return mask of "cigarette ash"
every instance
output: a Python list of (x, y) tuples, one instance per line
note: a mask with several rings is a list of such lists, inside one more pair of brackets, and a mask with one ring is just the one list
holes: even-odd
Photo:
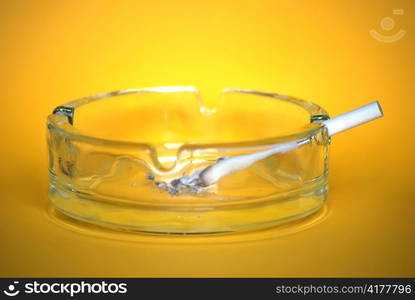
[[(206, 188), (208, 187), (204, 181), (202, 175), (204, 171), (208, 170), (211, 166), (196, 171), (189, 175), (174, 179), (169, 182), (161, 181), (156, 181), (155, 176), (151, 173), (147, 173), (147, 179), (153, 181), (155, 186), (162, 190), (167, 191), (170, 195), (191, 194), (199, 194), (205, 191)], [(228, 158), (229, 157), (221, 157), (215, 162), (218, 163)]]
[(161, 181), (155, 181), (155, 177), (152, 173), (147, 174), (147, 179), (153, 181), (155, 186), (162, 190), (166, 191), (171, 195), (177, 195), (189, 193), (192, 194), (198, 194), (204, 191), (199, 175), (203, 170), (200, 170), (195, 172), (190, 175), (181, 177), (173, 180), (169, 182)]

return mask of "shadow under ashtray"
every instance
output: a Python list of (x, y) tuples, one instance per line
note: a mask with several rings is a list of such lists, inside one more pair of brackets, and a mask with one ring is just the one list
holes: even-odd
[(307, 216), (265, 229), (235, 233), (204, 235), (184, 235), (154, 234), (117, 230), (96, 225), (72, 218), (60, 212), (49, 204), (47, 210), (47, 214), (50, 220), (61, 227), (74, 232), (98, 238), (121, 241), (142, 243), (155, 244), (215, 244), (238, 243), (248, 242), (278, 238), (300, 232), (308, 229), (322, 222), (328, 217), (330, 210), (326, 203), (317, 211)]

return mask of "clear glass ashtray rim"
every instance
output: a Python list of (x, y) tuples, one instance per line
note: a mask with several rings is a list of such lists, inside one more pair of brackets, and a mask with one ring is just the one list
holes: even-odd
[[(192, 86), (181, 86), (169, 87), (163, 86), (161, 87), (156, 87), (133, 89), (127, 89), (93, 95), (71, 101), (55, 108), (51, 114), (47, 116), (47, 125), (49, 130), (53, 130), (63, 137), (91, 144), (97, 144), (103, 146), (121, 146), (148, 149), (153, 149), (154, 145), (147, 143), (103, 138), (101, 137), (88, 134), (76, 128), (73, 124), (74, 115), (76, 108), (98, 100), (130, 94), (139, 93), (163, 93), (186, 92), (195, 93), (199, 100), (201, 107), (203, 104), (198, 89)], [(310, 122), (303, 127), (287, 134), (267, 138), (227, 142), (209, 143), (203, 143), (199, 142), (191, 143), (184, 143), (179, 147), (178, 152), (187, 150), (212, 148), (221, 149), (229, 149), (245, 147), (254, 148), (261, 146), (273, 145), (278, 143), (311, 137), (324, 128), (324, 125), (318, 121), (330, 119), (328, 113), (321, 107), (313, 102), (294, 97), (276, 93), (254, 90), (234, 88), (225, 88), (220, 93), (238, 93), (249, 94), (267, 97), (290, 103), (299, 107), (306, 111), (310, 116)]]

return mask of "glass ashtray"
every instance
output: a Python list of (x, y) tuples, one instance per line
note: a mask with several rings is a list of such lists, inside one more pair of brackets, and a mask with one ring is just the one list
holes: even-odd
[[(75, 219), (119, 230), (163, 234), (220, 234), (266, 228), (310, 215), (320, 209), (327, 200), (328, 174), (328, 148), (330, 140), (327, 130), (321, 121), (330, 119), (325, 110), (311, 102), (275, 93), (240, 89), (224, 89), (217, 98), (205, 103), (195, 87), (156, 87), (118, 91), (82, 98), (57, 107), (47, 119), (49, 159), (49, 197), (54, 208), (65, 215)], [(225, 173), (208, 182), (199, 180), (194, 184), (186, 183), (220, 164)], [(236, 158), (257, 157), (255, 161), (231, 172), (225, 171), (235, 167)], [(297, 142), (297, 147), (285, 152), (271, 153), (270, 150), (279, 145), (289, 145)], [(259, 158), (258, 153), (267, 153)]]

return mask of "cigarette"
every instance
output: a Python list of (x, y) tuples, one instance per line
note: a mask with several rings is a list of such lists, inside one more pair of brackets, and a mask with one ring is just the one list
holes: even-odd
[[(282, 154), (295, 149), (309, 142), (310, 141), (305, 139), (299, 141), (279, 144), (267, 150), (246, 155), (235, 156), (227, 159), (222, 160), (213, 165), (206, 168), (199, 174), (201, 186), (208, 186), (214, 184), (223, 177), (235, 172), (246, 168), (259, 161), (277, 153)], [(332, 136), (338, 133), (379, 118), (383, 116), (383, 111), (378, 101), (376, 101), (361, 107), (328, 120), (322, 121), (328, 131), (329, 136)]]
[[(190, 175), (178, 178), (171, 181), (170, 185), (163, 182), (163, 186), (159, 183), (160, 187), (172, 195), (178, 195), (184, 191), (201, 192), (201, 188), (210, 186), (216, 183), (222, 178), (233, 173), (247, 168), (257, 162), (275, 154), (282, 154), (296, 149), (305, 144), (311, 142), (311, 138), (307, 138), (296, 141), (278, 144), (269, 149), (255, 153), (235, 156), (218, 160), (216, 163), (201, 170), (196, 171)], [(345, 113), (333, 118), (321, 122), (326, 127), (329, 137), (336, 134), (379, 118), (383, 116), (383, 112), (378, 100), (351, 111)]]

